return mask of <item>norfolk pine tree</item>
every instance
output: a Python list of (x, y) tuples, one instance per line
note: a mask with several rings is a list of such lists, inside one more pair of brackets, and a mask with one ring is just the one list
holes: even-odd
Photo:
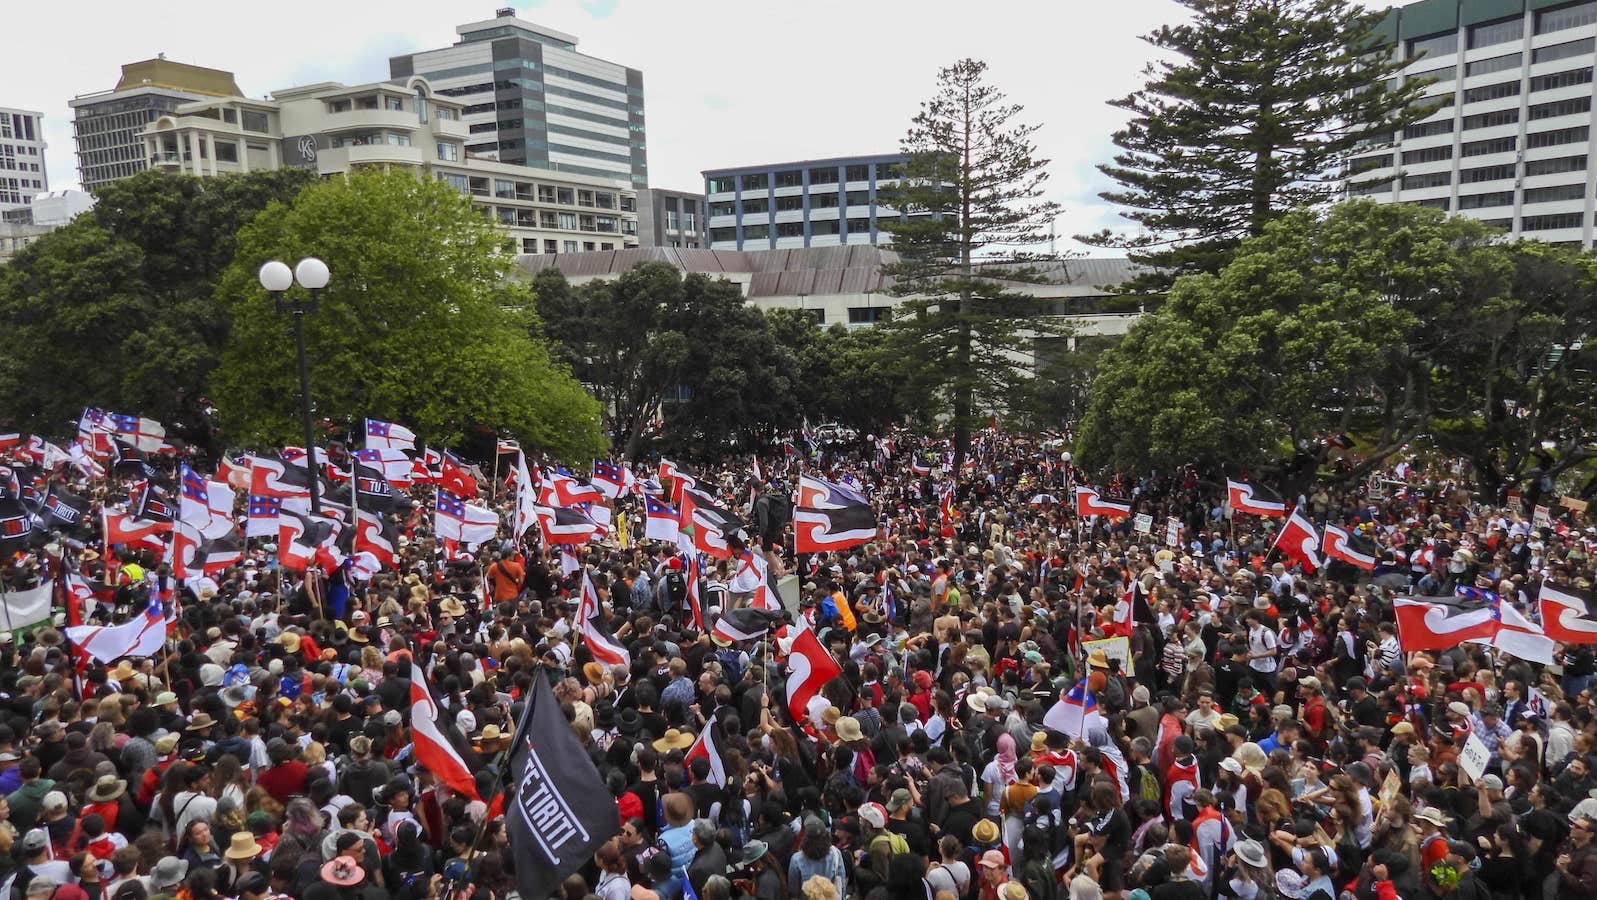
[(1031, 316), (1043, 310), (1042, 302), (1011, 289), (1010, 284), (1043, 281), (1032, 265), (1050, 257), (1026, 251), (1048, 240), (1048, 228), (1060, 205), (1041, 198), (1048, 160), (1038, 158), (1031, 137), (1038, 126), (1012, 122), (1022, 110), (984, 80), (986, 63), (966, 58), (938, 72), (936, 92), (915, 118), (901, 146), (908, 156), (903, 177), (896, 186), (877, 190), (880, 204), (909, 214), (900, 222), (882, 218), (878, 223), (891, 233), (898, 261), (886, 264), (882, 271), (893, 278), (892, 293), (906, 298), (886, 325), (889, 347), (913, 366), (909, 390), (920, 397), (935, 396), (948, 407), (953, 433), (956, 472), (968, 452), (972, 430), (992, 412), (1006, 409), (1018, 383), (1029, 374), (1033, 340), (1041, 333), (1056, 334), (1060, 330)]
[(1349, 157), (1369, 142), (1428, 115), (1436, 107), (1417, 102), (1424, 81), (1410, 81), (1396, 89), (1387, 84), (1408, 62), (1374, 32), (1383, 13), (1363, 10), (1347, 0), (1178, 0), (1194, 14), (1190, 23), (1163, 27), (1143, 38), (1171, 58), (1149, 65), (1144, 88), (1110, 104), (1131, 113), (1132, 120), (1112, 137), (1119, 150), (1112, 163), (1097, 167), (1121, 186), (1099, 196), (1126, 209), (1121, 214), (1141, 227), (1136, 234), (1101, 233), (1077, 238), (1088, 244), (1126, 250), (1132, 260), (1159, 269), (1125, 286), (1129, 291), (1166, 287), (1180, 273), (1219, 271), (1242, 238), (1261, 234), (1266, 225), (1289, 210), (1328, 201), (1338, 190)]

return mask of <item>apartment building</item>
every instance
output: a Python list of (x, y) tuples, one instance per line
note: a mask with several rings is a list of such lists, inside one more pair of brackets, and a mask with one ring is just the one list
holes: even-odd
[(28, 210), (35, 195), (49, 190), (44, 151), (46, 146), (43, 133), (41, 112), (0, 107), (0, 220), (5, 220), (10, 212)]
[(553, 172), (475, 156), (465, 149), (470, 140), (459, 100), (439, 95), (425, 77), (414, 77), (354, 86), (323, 82), (280, 90), (265, 101), (234, 96), (187, 104), (151, 123), (143, 132), (144, 154), (152, 165), (170, 171), (203, 177), (284, 167), (305, 167), (327, 176), (366, 166), (411, 170), (444, 181), (464, 193), (507, 235), (507, 249), (519, 253), (558, 253), (623, 249), (638, 246), (636, 193), (627, 181)]
[(1597, 0), (1424, 0), (1391, 10), (1382, 25), (1383, 36), (1412, 60), (1402, 77), (1430, 81), (1424, 96), (1441, 107), (1432, 115), (1352, 160), (1349, 194), (1387, 202), (1415, 203), (1490, 222), (1515, 235), (1591, 249), (1597, 172), (1591, 165), (1594, 85), (1593, 70), (1597, 62)]
[(900, 214), (877, 204), (877, 188), (902, 176), (905, 155), (883, 154), (705, 170), (708, 246), (713, 249), (758, 250), (891, 243), (891, 234), (879, 227), (880, 220)]
[(389, 77), (397, 79), (418, 75), (427, 77), (439, 94), (461, 100), (469, 138), (464, 149), (476, 156), (543, 169), (627, 182), (635, 189), (647, 186), (646, 136), (642, 72), (577, 51), (577, 37), (517, 18), (513, 8), (498, 9), (495, 18), (460, 25), (455, 30), (460, 39), (450, 47), (391, 57)]
[(704, 246), (705, 199), (703, 194), (649, 188), (638, 191), (638, 217), (641, 242), (643, 247), (671, 247), (689, 249), (698, 249)]
[(231, 72), (170, 61), (162, 57), (123, 65), (121, 78), (113, 90), (78, 96), (68, 104), (74, 109), (74, 136), (81, 186), (86, 192), (149, 167), (143, 135), (147, 125), (184, 104), (212, 97), (235, 97), (242, 94)]

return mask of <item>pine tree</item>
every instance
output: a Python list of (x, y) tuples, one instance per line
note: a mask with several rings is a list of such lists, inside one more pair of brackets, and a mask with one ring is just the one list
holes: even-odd
[(879, 192), (879, 203), (907, 214), (901, 221), (879, 220), (892, 234), (898, 261), (883, 265), (895, 294), (906, 298), (887, 325), (890, 348), (915, 366), (909, 391), (945, 403), (953, 431), (956, 467), (968, 452), (972, 431), (991, 414), (1005, 410), (1020, 380), (1029, 376), (1034, 340), (1060, 330), (1035, 315), (1043, 311), (1042, 302), (1011, 289), (1013, 284), (1046, 280), (1038, 265), (1051, 257), (1027, 250), (1048, 240), (1048, 228), (1060, 205), (1042, 198), (1048, 160), (1037, 158), (1032, 136), (1038, 126), (1012, 122), (1023, 108), (1005, 102), (1005, 94), (984, 81), (986, 63), (967, 58), (939, 71), (934, 98), (924, 102), (902, 144), (908, 157), (901, 181)]
[(1337, 193), (1351, 154), (1389, 139), (1396, 130), (1431, 113), (1436, 106), (1417, 103), (1424, 81), (1394, 86), (1395, 76), (1407, 62), (1374, 32), (1383, 13), (1363, 10), (1349, 0), (1178, 0), (1195, 14), (1188, 24), (1162, 27), (1143, 39), (1174, 58), (1149, 65), (1144, 88), (1110, 104), (1132, 113), (1132, 120), (1112, 137), (1121, 152), (1098, 168), (1121, 186), (1099, 196), (1126, 209), (1122, 215), (1141, 226), (1136, 234), (1101, 233), (1077, 238), (1088, 244), (1127, 250), (1131, 259), (1160, 270), (1137, 279), (1128, 289), (1161, 288), (1182, 273), (1219, 271), (1243, 237), (1261, 234), (1266, 225), (1290, 209), (1322, 203)]

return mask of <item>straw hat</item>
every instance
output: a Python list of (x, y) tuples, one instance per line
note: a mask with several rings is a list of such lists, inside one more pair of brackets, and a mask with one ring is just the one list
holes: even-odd
[(1089, 654), (1087, 662), (1090, 667), (1101, 668), (1109, 668), (1110, 663), (1105, 652), (1101, 649), (1096, 649)]
[(359, 884), (365, 877), (365, 871), (358, 864), (354, 858), (347, 856), (338, 856), (323, 865), (320, 871), (321, 880), (330, 884), (343, 887), (349, 887)]
[(444, 598), (440, 604), (440, 613), (456, 617), (460, 617), (466, 615), (466, 610), (464, 606), (457, 597), (451, 595)]
[(277, 638), (277, 642), (290, 653), (298, 653), (300, 650), (301, 638), (297, 633), (291, 632), (283, 632)]
[(584, 676), (591, 685), (597, 686), (603, 681), (606, 671), (603, 665), (595, 661), (591, 661), (584, 664), (582, 668)]
[(110, 802), (120, 797), (125, 793), (127, 785), (125, 781), (118, 778), (113, 774), (107, 774), (99, 777), (88, 793), (88, 800), (92, 803)]
[(859, 741), (864, 739), (861, 727), (857, 719), (851, 716), (843, 716), (838, 719), (835, 729), (840, 740), (847, 742)]
[(1415, 816), (1416, 819), (1427, 822), (1441, 828), (1445, 828), (1449, 825), (1449, 820), (1440, 810), (1435, 807), (1428, 807)]
[(207, 731), (215, 727), (216, 723), (208, 713), (202, 711), (195, 714), (189, 725), (184, 729), (187, 731)]
[(995, 844), (1000, 838), (1000, 830), (996, 822), (989, 818), (983, 818), (974, 825), (971, 832), (973, 840), (978, 844)]
[(1047, 736), (1045, 731), (1038, 731), (1033, 733), (1031, 741), (1031, 753), (1040, 753), (1046, 751), (1047, 747)]
[(485, 749), (491, 745), (496, 745), (509, 738), (503, 734), (498, 726), (494, 724), (487, 724), (478, 735), (474, 736), (474, 740)]
[(109, 677), (120, 682), (130, 680), (137, 674), (129, 660), (123, 659), (108, 673)]
[(668, 728), (663, 736), (652, 743), (655, 750), (662, 753), (675, 749), (685, 749), (693, 745), (697, 737), (692, 733), (673, 728)]
[(247, 830), (242, 830), (233, 834), (230, 845), (223, 855), (228, 859), (241, 860), (251, 859), (259, 855), (264, 848), (256, 842), (252, 833)]

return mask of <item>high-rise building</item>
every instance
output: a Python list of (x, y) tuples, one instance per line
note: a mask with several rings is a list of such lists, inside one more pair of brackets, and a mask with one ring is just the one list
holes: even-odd
[(13, 211), (25, 210), (31, 205), (34, 195), (49, 190), (44, 151), (46, 146), (42, 128), (42, 114), (38, 112), (0, 107), (0, 218)]
[(617, 250), (638, 246), (636, 196), (629, 181), (536, 169), (478, 157), (463, 150), (469, 139), (459, 101), (438, 95), (424, 77), (412, 76), (393, 81), (351, 86), (334, 83), (319, 83), (275, 91), (268, 101), (229, 96), (190, 103), (156, 119), (141, 133), (142, 155), (163, 170), (203, 177), (298, 166), (328, 176), (364, 167), (407, 170), (446, 182), (463, 193), (506, 235), (506, 250), (517, 253), (558, 253)]
[(704, 248), (704, 220), (705, 198), (702, 194), (650, 188), (638, 191), (638, 221), (641, 247), (674, 247), (688, 249)]
[(899, 218), (899, 212), (877, 205), (878, 187), (901, 176), (906, 157), (897, 153), (705, 170), (708, 246), (713, 249), (759, 250), (891, 243), (891, 234), (877, 226), (883, 218)]
[(1597, 63), (1597, 0), (1424, 0), (1389, 11), (1380, 30), (1396, 51), (1412, 59), (1402, 77), (1434, 81), (1424, 92), (1427, 100), (1442, 104), (1433, 116), (1374, 143), (1351, 161), (1352, 185), (1348, 193), (1384, 202), (1414, 203), (1491, 222), (1517, 236), (1592, 248), (1597, 169), (1591, 165), (1594, 85), (1593, 70)]
[(150, 167), (150, 161), (145, 155), (144, 128), (157, 118), (176, 109), (179, 105), (208, 97), (238, 96), (242, 94), (230, 72), (170, 61), (162, 57), (124, 65), (121, 78), (113, 90), (79, 96), (69, 103), (75, 111), (74, 132), (81, 186), (89, 191)]
[(469, 132), (466, 153), (501, 161), (606, 179), (623, 178), (638, 189), (647, 185), (646, 145), (642, 72), (577, 52), (577, 37), (519, 19), (509, 8), (499, 10), (495, 18), (457, 26), (458, 41), (450, 47), (391, 57), (390, 77), (426, 76), (440, 94), (458, 99), (464, 104), (464, 121)]

